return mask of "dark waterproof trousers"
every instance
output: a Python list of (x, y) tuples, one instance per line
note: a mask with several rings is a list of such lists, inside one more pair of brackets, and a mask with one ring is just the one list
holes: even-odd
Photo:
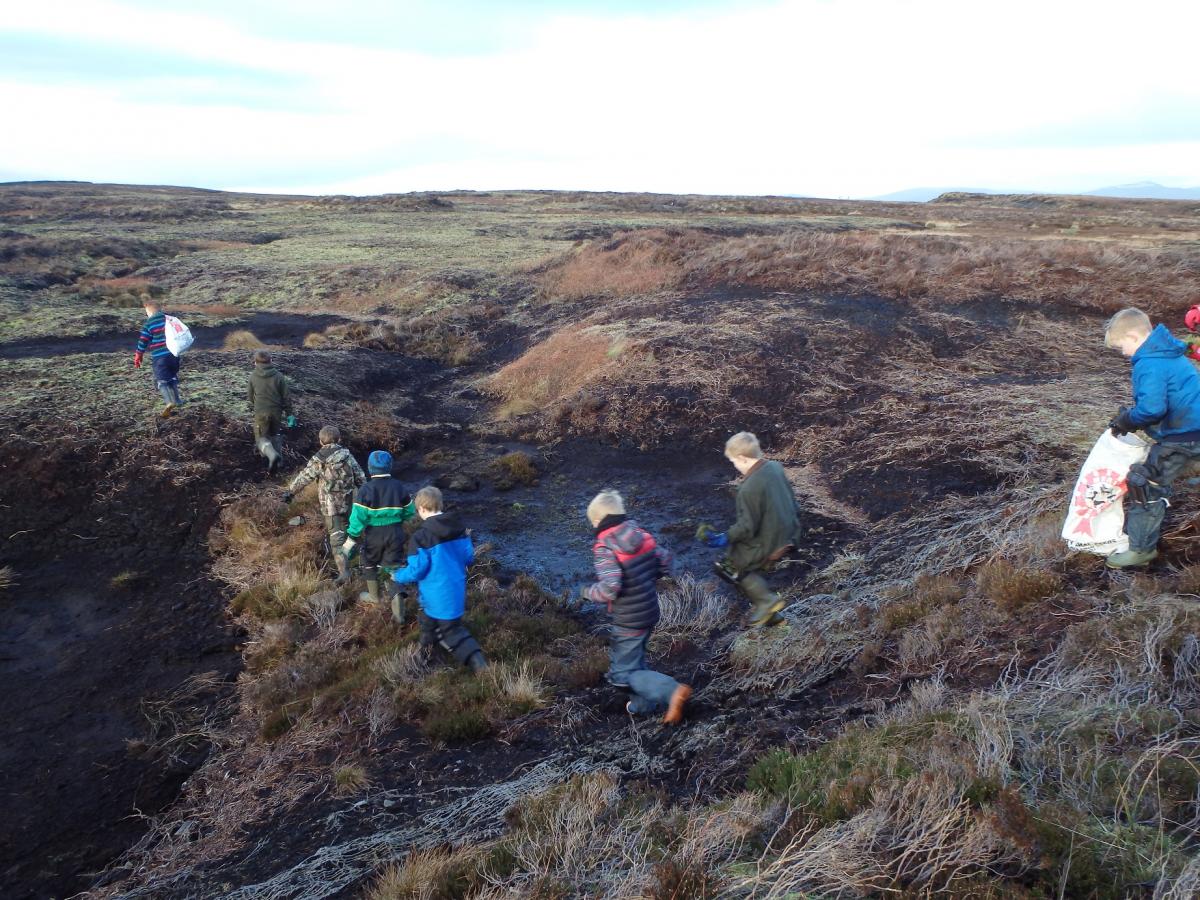
[(178, 405), (182, 402), (179, 390), (178, 374), (180, 366), (180, 358), (168, 353), (164, 355), (152, 358), (152, 366), (157, 388), (165, 403)]
[(440, 646), (454, 657), (456, 661), (475, 670), (485, 665), (482, 649), (478, 642), (463, 624), (461, 618), (445, 620), (430, 617), (422, 611), (419, 618), (419, 645), (426, 647)]
[[(1142, 472), (1146, 481), (1145, 499), (1142, 503), (1136, 500), (1132, 491), (1128, 494), (1125, 512), (1125, 531), (1128, 536), (1131, 551), (1146, 552), (1156, 548), (1169, 499), (1173, 494), (1172, 484), (1189, 464), (1200, 459), (1200, 442), (1178, 443), (1163, 442), (1152, 446)], [(1135, 466), (1130, 472), (1131, 478), (1139, 467)]]

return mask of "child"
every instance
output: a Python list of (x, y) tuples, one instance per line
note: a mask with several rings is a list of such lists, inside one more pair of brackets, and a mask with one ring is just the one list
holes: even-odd
[(292, 479), (283, 496), (284, 502), (291, 503), (295, 494), (314, 480), (318, 480), (318, 500), (338, 573), (336, 584), (343, 584), (348, 578), (348, 560), (339, 551), (345, 541), (355, 490), (366, 481), (366, 477), (351, 453), (340, 445), (340, 432), (335, 426), (327, 425), (318, 432), (321, 448), (310, 460), (306, 467)]
[(422, 524), (409, 539), (406, 566), (392, 575), (397, 584), (418, 583), (421, 610), (419, 644), (427, 654), (438, 643), (460, 663), (477, 673), (487, 666), (480, 644), (460, 621), (465, 611), (467, 567), (475, 560), (472, 542), (456, 514), (444, 512), (442, 493), (437, 487), (427, 486), (417, 492), (414, 503)]
[(1143, 428), (1155, 442), (1145, 463), (1132, 466), (1126, 480), (1129, 499), (1125, 512), (1125, 530), (1129, 538), (1129, 550), (1108, 555), (1107, 565), (1115, 569), (1145, 565), (1157, 557), (1157, 544), (1173, 481), (1193, 460), (1200, 459), (1200, 376), (1185, 355), (1186, 347), (1161, 324), (1154, 328), (1147, 314), (1135, 308), (1127, 308), (1115, 314), (1106, 326), (1105, 344), (1132, 358), (1133, 408), (1122, 408), (1109, 424), (1114, 435), (1119, 436)]
[(764, 459), (759, 441), (753, 433), (741, 432), (728, 439), (725, 448), (725, 456), (745, 478), (736, 495), (736, 520), (726, 533), (715, 532), (708, 524), (702, 524), (696, 534), (698, 540), (710, 547), (728, 547), (727, 556), (716, 564), (718, 574), (736, 584), (752, 602), (751, 622), (756, 625), (774, 625), (781, 621), (777, 614), (785, 605), (783, 599), (771, 589), (763, 575), (797, 546), (800, 532), (798, 508), (791, 486), (780, 462)]
[(253, 416), (253, 431), (256, 447), (268, 462), (268, 474), (276, 472), (281, 461), (282, 445), (282, 425), (286, 414), (289, 427), (295, 424), (287, 380), (272, 366), (270, 354), (263, 350), (257, 350), (254, 355), (254, 369), (249, 380), (248, 396)]
[[(393, 458), (387, 451), (374, 450), (368, 456), (368, 480), (358, 489), (350, 514), (346, 541), (342, 547), (342, 553), (347, 563), (361, 539), (362, 566), (368, 592), (359, 596), (361, 602), (376, 603), (380, 601), (379, 570), (398, 567), (403, 561), (406, 536), (403, 524), (415, 515), (414, 507), (400, 481), (391, 476)], [(393, 616), (403, 622), (403, 601), (397, 596), (392, 596)]]
[(648, 639), (660, 616), (656, 584), (659, 577), (669, 573), (673, 556), (649, 534), (626, 516), (623, 498), (616, 491), (603, 491), (592, 500), (587, 509), (587, 517), (595, 531), (594, 560), (597, 582), (583, 588), (582, 598), (605, 605), (612, 618), (610, 637), (610, 667), (607, 677), (612, 684), (630, 689), (635, 696), (625, 705), (628, 712), (637, 714), (650, 712), (666, 707), (663, 723), (674, 725), (682, 721), (684, 708), (692, 692), (690, 687), (647, 667), (645, 658)]
[(165, 333), (165, 315), (155, 301), (147, 300), (144, 304), (146, 320), (139, 334), (134, 357), (134, 367), (140, 369), (145, 352), (150, 351), (156, 385), (166, 404), (161, 414), (163, 418), (168, 418), (181, 403), (178, 374), (181, 360), (167, 348)]

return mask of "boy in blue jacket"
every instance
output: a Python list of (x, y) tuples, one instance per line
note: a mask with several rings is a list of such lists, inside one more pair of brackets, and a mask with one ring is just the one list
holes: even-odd
[(1108, 555), (1107, 566), (1121, 568), (1146, 565), (1158, 556), (1156, 547), (1173, 482), (1193, 460), (1200, 459), (1200, 375), (1186, 355), (1187, 347), (1160, 324), (1155, 328), (1143, 311), (1130, 307), (1117, 313), (1107, 324), (1104, 343), (1132, 358), (1133, 407), (1122, 407), (1109, 426), (1116, 436), (1143, 429), (1154, 441), (1145, 463), (1132, 466), (1126, 480), (1129, 501), (1125, 511), (1125, 531), (1129, 538), (1129, 550)]
[(475, 558), (472, 543), (456, 514), (444, 512), (442, 492), (435, 487), (427, 486), (418, 491), (413, 502), (422, 523), (408, 541), (406, 566), (392, 574), (397, 584), (416, 583), (419, 589), (420, 617), (419, 645), (428, 653), (439, 644), (459, 662), (475, 672), (483, 670), (487, 664), (480, 645), (462, 623), (466, 598), (466, 571)]

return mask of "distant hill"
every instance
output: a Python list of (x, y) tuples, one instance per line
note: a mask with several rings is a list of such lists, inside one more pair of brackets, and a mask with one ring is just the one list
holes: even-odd
[(1109, 197), (1149, 199), (1185, 200), (1193, 200), (1200, 199), (1200, 187), (1180, 188), (1167, 187), (1152, 181), (1145, 181), (1129, 184), (1105, 187), (1087, 192), (1088, 195)]
[[(1151, 180), (1107, 187), (1079, 193), (1074, 196), (1089, 196), (1134, 199), (1194, 200), (1200, 199), (1200, 187), (1181, 188), (1167, 187)], [(1032, 193), (1019, 191), (1005, 191), (983, 188), (941, 187), (917, 187), (863, 199), (890, 202), (928, 202), (946, 194), (994, 195)], [(1036, 194), (1044, 196), (1072, 196), (1062, 192), (1040, 191)]]
[(952, 187), (915, 187), (865, 199), (890, 202), (927, 202), (945, 193), (997, 194), (1001, 192), (993, 190), (978, 188)]

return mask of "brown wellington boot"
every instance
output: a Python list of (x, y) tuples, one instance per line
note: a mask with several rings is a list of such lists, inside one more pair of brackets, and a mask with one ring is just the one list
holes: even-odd
[(332, 555), (338, 573), (334, 583), (339, 586), (343, 585), (348, 581), (350, 576), (349, 569), (349, 562), (341, 553), (335, 550)]
[(680, 684), (674, 691), (669, 702), (668, 709), (663, 718), (663, 724), (676, 725), (683, 720), (684, 708), (692, 693), (691, 687), (685, 684)]

